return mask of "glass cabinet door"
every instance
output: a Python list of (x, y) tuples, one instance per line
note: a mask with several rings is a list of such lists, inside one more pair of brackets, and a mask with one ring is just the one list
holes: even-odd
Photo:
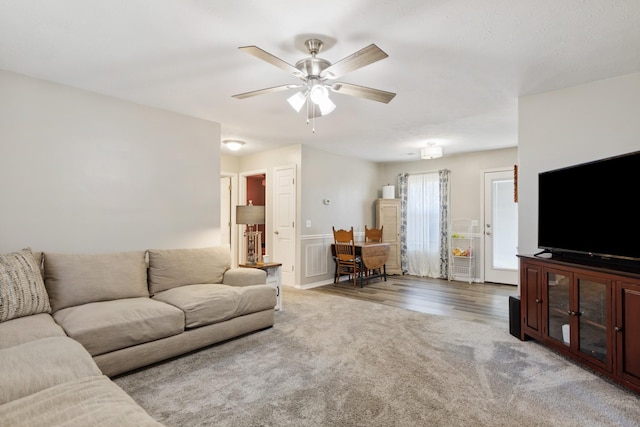
[(604, 363), (607, 361), (607, 292), (608, 284), (604, 281), (596, 281), (592, 279), (577, 278), (578, 294), (578, 304), (579, 310), (578, 314), (579, 330), (579, 351)]
[(569, 273), (556, 272), (548, 271), (546, 275), (547, 281), (547, 290), (548, 312), (547, 322), (548, 336), (568, 346), (570, 345), (570, 280)]

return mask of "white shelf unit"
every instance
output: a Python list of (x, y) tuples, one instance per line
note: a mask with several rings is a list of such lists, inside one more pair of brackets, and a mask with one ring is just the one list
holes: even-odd
[(465, 218), (461, 218), (452, 220), (450, 246), (450, 253), (449, 257), (450, 261), (449, 280), (466, 281), (470, 283), (476, 279), (478, 253), (479, 247), (478, 241), (480, 236), (476, 231), (477, 225), (473, 225), (475, 221)]

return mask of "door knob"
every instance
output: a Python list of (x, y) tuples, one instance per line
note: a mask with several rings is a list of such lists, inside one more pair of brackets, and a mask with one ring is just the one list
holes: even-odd
[(486, 235), (490, 236), (491, 234), (491, 232), (486, 232)]
[(280, 232), (276, 230), (275, 232), (274, 230), (274, 234), (278, 235), (279, 233)]

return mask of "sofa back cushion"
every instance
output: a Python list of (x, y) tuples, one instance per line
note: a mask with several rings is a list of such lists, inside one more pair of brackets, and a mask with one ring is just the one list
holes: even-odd
[(6, 321), (25, 316), (41, 313), (51, 312), (50, 303), (41, 273), (40, 267), (30, 248), (25, 248), (18, 252), (9, 253), (0, 255), (0, 322)]
[(44, 252), (44, 261), (45, 283), (53, 312), (65, 308), (93, 302), (104, 301), (126, 298), (143, 297), (149, 297), (146, 279), (145, 251), (132, 251), (115, 253), (97, 254), (68, 254)]
[(231, 266), (231, 254), (228, 246), (218, 246), (205, 248), (189, 249), (149, 250), (149, 292), (153, 295), (159, 292), (180, 286), (196, 284), (217, 284), (222, 283), (224, 274)]

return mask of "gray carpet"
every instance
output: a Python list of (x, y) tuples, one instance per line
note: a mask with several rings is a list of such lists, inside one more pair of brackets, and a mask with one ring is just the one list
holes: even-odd
[(169, 426), (583, 426), (637, 426), (640, 422), (640, 397), (580, 367), (532, 341), (521, 342), (505, 331), (490, 326), (308, 291), (284, 288), (284, 311), (276, 313), (275, 327), (117, 378), (116, 382), (155, 418)]

